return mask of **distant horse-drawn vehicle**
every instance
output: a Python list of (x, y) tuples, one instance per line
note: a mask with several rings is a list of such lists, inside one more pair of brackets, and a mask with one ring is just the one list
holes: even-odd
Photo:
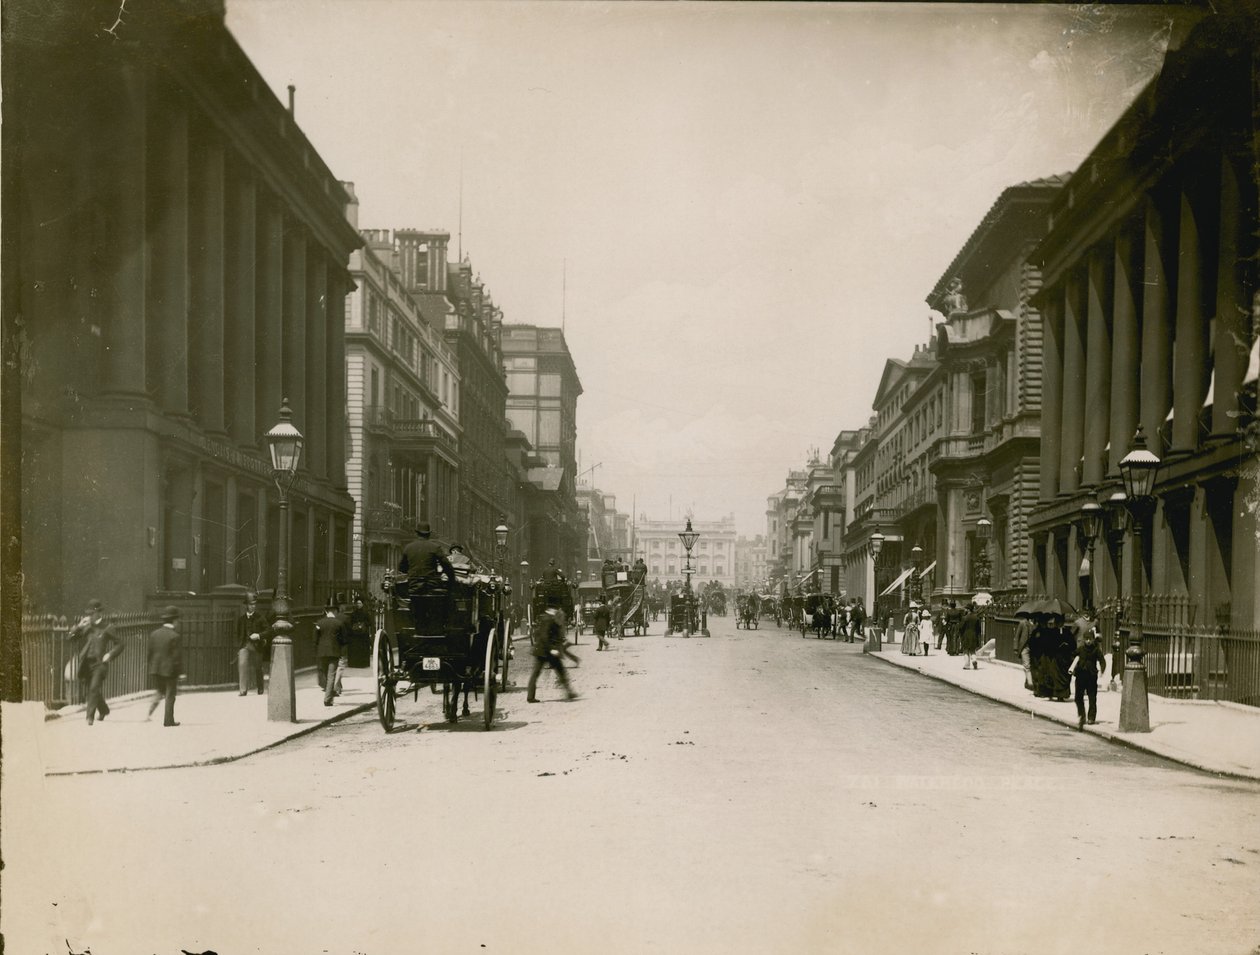
[(736, 600), (736, 628), (755, 629), (759, 628), (759, 620), (761, 608), (760, 598), (756, 593), (737, 595)]

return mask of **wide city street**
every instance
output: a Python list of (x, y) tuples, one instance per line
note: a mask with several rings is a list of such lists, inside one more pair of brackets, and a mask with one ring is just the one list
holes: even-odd
[(1208, 776), (1015, 711), (863, 655), (860, 644), (806, 639), (770, 624), (749, 633), (718, 617), (709, 638), (662, 637), (663, 624), (597, 653), (585, 636), (573, 680), (582, 697), (570, 704), (546, 674), (535, 706), (525, 703), (526, 649), (518, 643), (511, 691), (501, 696), (501, 720), (487, 733), (475, 718), (447, 728), (434, 695), (399, 704), (400, 727), (387, 736), (371, 711), (269, 752), (213, 768), (47, 778), (40, 799), (51, 820), (44, 871), (5, 870), (7, 939), (13, 952), (169, 953), (606, 952), (1252, 953), (1260, 947), (1260, 786)]

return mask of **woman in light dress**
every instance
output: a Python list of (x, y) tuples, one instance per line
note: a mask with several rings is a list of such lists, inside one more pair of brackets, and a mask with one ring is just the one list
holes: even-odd
[(916, 655), (918, 651), (920, 616), (920, 611), (917, 603), (912, 602), (903, 620), (904, 631), (901, 646), (901, 653), (909, 655)]

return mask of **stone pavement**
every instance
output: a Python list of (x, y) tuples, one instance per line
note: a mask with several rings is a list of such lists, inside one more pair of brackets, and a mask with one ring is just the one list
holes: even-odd
[(137, 694), (110, 701), (110, 716), (87, 726), (83, 706), (69, 707), (31, 729), (37, 739), (16, 741), (6, 731), (5, 750), (17, 743), (34, 743), (34, 756), (45, 775), (142, 770), (206, 765), (238, 759), (353, 715), (376, 703), (370, 669), (350, 669), (343, 675), (343, 692), (330, 707), (325, 707), (313, 668), (296, 674), (296, 723), (268, 721), (266, 696), (252, 692), (242, 698), (234, 685), (231, 689), (182, 691), (178, 694), (174, 713), (179, 727), (163, 727), (161, 705), (150, 722), (145, 720), (151, 694)]
[[(1117, 728), (1121, 697), (1120, 690), (1106, 691), (1109, 675), (1099, 683), (1097, 725), (1085, 725), (1084, 731), (1209, 772), (1260, 780), (1260, 708), (1231, 703), (1172, 700), (1149, 694), (1151, 733), (1120, 733)], [(980, 659), (978, 670), (964, 670), (962, 656), (952, 656), (934, 649), (927, 657), (902, 654), (899, 643), (883, 643), (881, 651), (869, 656), (963, 688), (971, 692), (1029, 712), (1033, 716), (1055, 721), (1076, 728), (1078, 720), (1074, 701), (1063, 703), (1036, 698), (1024, 686), (1022, 666), (991, 659)]]

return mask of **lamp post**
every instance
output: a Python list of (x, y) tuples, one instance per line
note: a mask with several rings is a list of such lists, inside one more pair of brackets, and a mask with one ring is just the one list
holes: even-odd
[(879, 559), (886, 536), (877, 530), (870, 535), (869, 540), (872, 564), (872, 593), (864, 652), (877, 652), (882, 650), (882, 633), (879, 629), (879, 622), (877, 610), (879, 589), (878, 573)]
[(1129, 636), (1122, 682), (1122, 696), (1118, 729), (1123, 732), (1150, 732), (1147, 674), (1144, 662), (1143, 637), (1143, 531), (1154, 510), (1155, 500), (1153, 491), (1156, 475), (1161, 462), (1159, 457), (1147, 449), (1143, 429), (1139, 423), (1130, 450), (1119, 464), (1126, 491), (1126, 505), (1131, 517), (1132, 540), (1130, 578)]
[(910, 589), (910, 597), (917, 602), (922, 602), (922, 581), (920, 575), (924, 551), (920, 545), (916, 544), (911, 550), (911, 555), (914, 572), (912, 578), (913, 583)]
[(292, 423), (292, 412), (285, 397), (280, 410), (280, 420), (265, 436), (272, 463), (273, 477), (279, 496), (279, 545), (277, 579), (272, 604), (274, 614), (270, 678), (268, 689), (268, 720), (296, 722), (295, 684), (291, 632), (294, 626), (288, 618), (290, 611), (288, 585), (289, 536), (288, 493), (296, 474), (303, 445), (303, 436)]
[(700, 534), (692, 529), (691, 519), (687, 518), (685, 530), (678, 534), (686, 553), (686, 564), (684, 569), (685, 579), (684, 589), (687, 609), (685, 636), (689, 637), (693, 631), (694, 597), (691, 584), (691, 577), (693, 573), (691, 562), (691, 551)]
[(1084, 565), (1079, 576), (1083, 578), (1088, 577), (1088, 587), (1083, 601), (1087, 609), (1093, 609), (1095, 605), (1095, 578), (1093, 574), (1095, 544), (1102, 522), (1102, 506), (1092, 499), (1082, 505), (1079, 526), (1080, 533), (1084, 540), (1086, 555)]
[(520, 592), (522, 601), (525, 603), (524, 615), (528, 620), (530, 601), (530, 597), (528, 588), (529, 582), (528, 570), (530, 565), (528, 559), (522, 559), (519, 564), (521, 573), (520, 584)]
[(988, 550), (992, 532), (992, 522), (988, 519), (982, 516), (977, 522), (977, 539), (979, 543), (978, 551), (973, 564), (973, 572), (974, 584), (977, 591), (988, 590), (991, 586), (991, 568)]

